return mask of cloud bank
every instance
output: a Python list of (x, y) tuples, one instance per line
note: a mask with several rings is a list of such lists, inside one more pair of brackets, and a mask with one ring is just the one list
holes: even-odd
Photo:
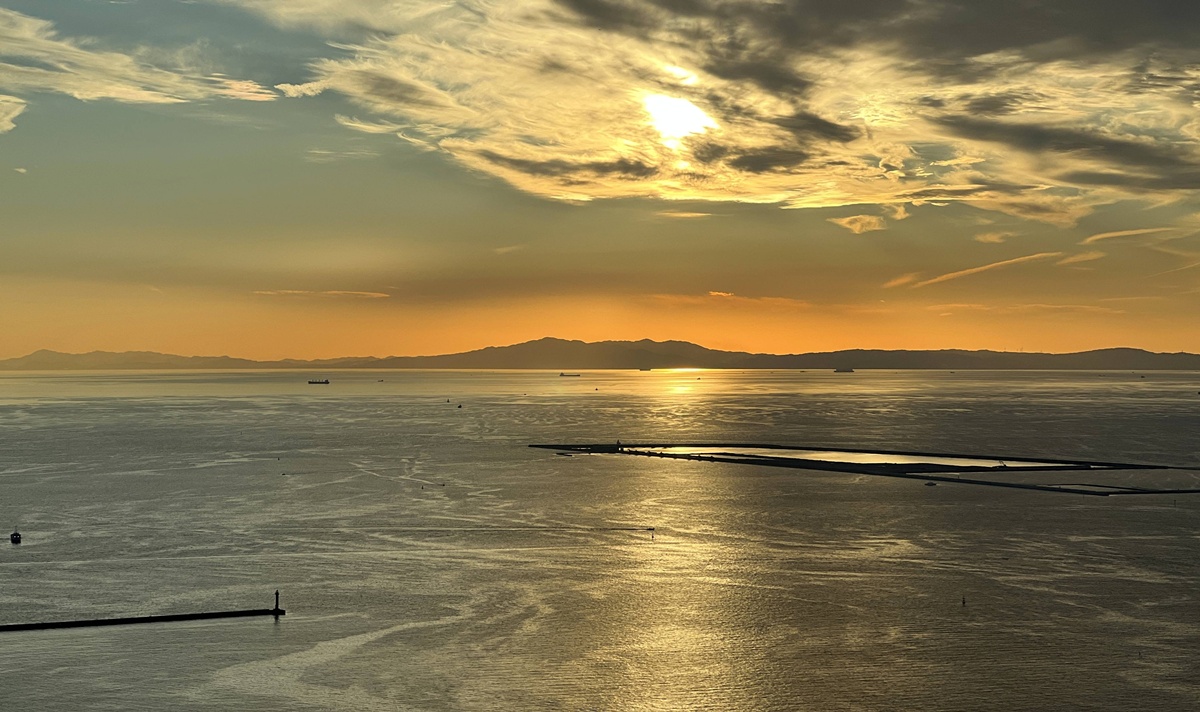
[(778, 0), (464, 0), (451, 4), (390, 0), (212, 0), (257, 12), (283, 27), (303, 27), (324, 33), (349, 56), (314, 62), (310, 82), (278, 87), (291, 97), (336, 92), (349, 98), (372, 118), (344, 124), (370, 133), (394, 124), (402, 137), (537, 195), (576, 200), (629, 197), (777, 203), (789, 207), (961, 202), (1051, 224), (1070, 225), (1102, 203), (1168, 192), (1182, 199), (1200, 185), (1200, 5), (1182, 0), (1067, 0), (1011, 6), (967, 0)]

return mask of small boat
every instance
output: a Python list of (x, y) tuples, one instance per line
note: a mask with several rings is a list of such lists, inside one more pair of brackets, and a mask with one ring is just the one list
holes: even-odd
[(330, 379), (310, 379), (307, 384), (314, 385), (326, 385), (330, 384)]
[(15, 545), (20, 544), (22, 539), (21, 535), (18, 531), (14, 531), (10, 536), (10, 542)]
[(930, 487), (937, 486), (937, 483), (932, 481), (925, 481), (924, 486)]
[(652, 370), (651, 368), (639, 368), (639, 371), (648, 372)]
[(836, 373), (853, 373), (855, 369), (851, 368), (837, 368), (833, 370)]
[(572, 373), (560, 372), (559, 376), (562, 377), (580, 377), (581, 374), (577, 373)]

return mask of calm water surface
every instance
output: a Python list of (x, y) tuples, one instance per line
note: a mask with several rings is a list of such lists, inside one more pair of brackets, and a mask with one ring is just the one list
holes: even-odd
[[(566, 380), (545, 372), (359, 372), (166, 372), (0, 375), (0, 527), (20, 527), (26, 543), (0, 547), (0, 623), (266, 607), (280, 588), (287, 617), (0, 634), (0, 697), (6, 710), (177, 710), (1191, 710), (1200, 708), (1200, 496), (1082, 497), (747, 466), (615, 456), (558, 457), (527, 443), (632, 441), (737, 442), (1159, 463), (1200, 468), (1200, 374), (863, 372), (591, 372)], [(1197, 486), (1199, 471), (1112, 474), (1126, 482)], [(305, 384), (318, 375), (332, 378), (328, 387)]]

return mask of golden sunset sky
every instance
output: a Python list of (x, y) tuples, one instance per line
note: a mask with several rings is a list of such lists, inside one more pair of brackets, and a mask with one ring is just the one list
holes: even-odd
[(531, 0), (436, 2), (402, 0), (0, 0), (0, 359), (46, 348), (64, 351), (140, 350), (263, 358), (446, 353), (549, 336), (579, 339), (683, 339), (714, 348), (782, 353), (854, 348), (948, 348), (1067, 351), (1116, 346), (1200, 352), (1200, 4), (1191, 0), (1059, 0), (1007, 2), (972, 0)]

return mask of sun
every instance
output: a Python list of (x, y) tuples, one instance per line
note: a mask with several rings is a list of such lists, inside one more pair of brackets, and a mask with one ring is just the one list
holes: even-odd
[(682, 139), (691, 135), (704, 133), (709, 129), (719, 129), (718, 124), (702, 110), (691, 102), (685, 99), (657, 94), (649, 94), (642, 99), (644, 106), (650, 117), (650, 123), (660, 134), (664, 145), (672, 149), (679, 149)]

